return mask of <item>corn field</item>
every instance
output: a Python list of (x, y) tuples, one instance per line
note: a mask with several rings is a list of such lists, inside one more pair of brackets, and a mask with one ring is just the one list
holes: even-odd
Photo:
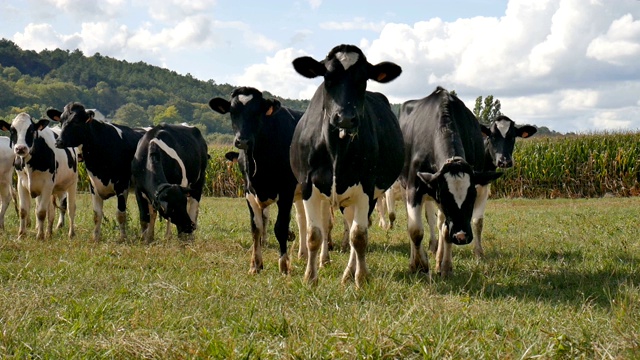
[(638, 172), (640, 168), (640, 133), (606, 133), (572, 136), (568, 137), (534, 138), (517, 141), (513, 156), (515, 166), (507, 171), (492, 187), (493, 197), (552, 198), (577, 198), (611, 196), (634, 196), (640, 194), (640, 187), (638, 183)]
[[(640, 133), (600, 133), (595, 134), (561, 137), (543, 137), (517, 141), (513, 156), (515, 164), (514, 168), (505, 171), (504, 175), (492, 185), (492, 198), (577, 198), (611, 196), (626, 197), (640, 195), (638, 173), (640, 169)], [(204, 196), (225, 197), (243, 196), (242, 177), (237, 165), (228, 161), (223, 155), (228, 151), (235, 150), (231, 147), (215, 146), (209, 149), (210, 160), (206, 175), (207, 179), (204, 191)], [(84, 166), (80, 165), (80, 175), (79, 190), (88, 191), (89, 185)]]

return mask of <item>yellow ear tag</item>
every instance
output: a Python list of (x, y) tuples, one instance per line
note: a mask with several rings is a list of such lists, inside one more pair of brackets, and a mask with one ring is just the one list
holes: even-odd
[(385, 73), (380, 73), (377, 78), (376, 80), (378, 81), (382, 81), (383, 79), (387, 77), (387, 74)]
[(271, 116), (273, 112), (273, 106), (270, 106), (267, 111), (265, 115), (267, 116)]

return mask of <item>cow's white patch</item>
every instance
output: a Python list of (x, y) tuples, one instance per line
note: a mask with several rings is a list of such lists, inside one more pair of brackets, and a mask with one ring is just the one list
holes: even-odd
[(254, 95), (248, 95), (240, 94), (242, 95), (238, 95), (238, 100), (244, 105), (245, 105), (250, 101), (252, 100), (253, 96)]
[(110, 123), (105, 123), (108, 125), (112, 127), (118, 134), (121, 139), (123, 139), (123, 137), (122, 130)]
[(358, 61), (359, 57), (359, 53), (349, 52), (337, 52), (335, 56), (340, 62), (344, 68), (346, 70)]
[(450, 192), (453, 196), (455, 201), (459, 208), (461, 208), (469, 190), (471, 184), (471, 180), (469, 174), (463, 174), (460, 176), (455, 176), (448, 173), (444, 174)]
[(496, 126), (501, 134), (503, 138), (506, 138), (508, 132), (512, 124), (512, 122), (507, 120), (501, 120), (496, 122)]
[(115, 187), (114, 189), (114, 184), (110, 181), (106, 184), (104, 183), (96, 176), (90, 171), (87, 170), (89, 177), (89, 179), (94, 188), (94, 192), (103, 199), (106, 199), (116, 194)]
[(159, 139), (152, 139), (149, 143), (154, 143), (164, 151), (168, 155), (177, 161), (180, 167), (182, 176), (181, 183), (180, 185), (184, 187), (188, 186), (188, 184), (185, 165), (178, 155), (176, 151), (167, 145), (166, 143)]
[(15, 129), (17, 136), (16, 142), (14, 144), (14, 150), (18, 146), (28, 146), (26, 143), (26, 135), (28, 130), (32, 123), (30, 115), (23, 113), (19, 113), (14, 119), (11, 124), (11, 127)]

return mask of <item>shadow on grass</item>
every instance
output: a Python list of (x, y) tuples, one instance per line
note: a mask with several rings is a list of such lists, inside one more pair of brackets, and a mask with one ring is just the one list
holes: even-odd
[(585, 268), (586, 257), (581, 250), (564, 250), (547, 252), (535, 251), (525, 259), (512, 257), (508, 254), (494, 253), (481, 260), (477, 260), (469, 253), (454, 255), (454, 274), (444, 280), (435, 271), (435, 257), (429, 252), (431, 280), (427, 274), (411, 274), (407, 268), (399, 269), (394, 275), (395, 280), (402, 283), (412, 283), (419, 282), (432, 287), (435, 292), (442, 295), (465, 295), (484, 299), (511, 298), (552, 303), (563, 303), (581, 306), (586, 302), (605, 308), (611, 308), (612, 300), (617, 299), (627, 288), (640, 286), (640, 259), (626, 254), (617, 254), (615, 259), (608, 258), (603, 262)]

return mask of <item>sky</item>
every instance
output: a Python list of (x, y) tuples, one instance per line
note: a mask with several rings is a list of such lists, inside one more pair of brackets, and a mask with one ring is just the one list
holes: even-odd
[(333, 47), (342, 43), (359, 46), (372, 64), (388, 60), (402, 66), (403, 74), (387, 85), (369, 81), (368, 90), (383, 92), (393, 104), (425, 97), (438, 86), (455, 91), (471, 110), (478, 96), (492, 95), (501, 101), (503, 113), (519, 124), (533, 124), (561, 132), (640, 131), (640, 0), (417, 0), (413, 1), (343, 0), (288, 0), (270, 1), (234, 0), (1, 0), (0, 37), (11, 40), (25, 50), (79, 49), (88, 57), (96, 53), (129, 62), (144, 62), (215, 83), (254, 87), (285, 98), (309, 99), (322, 80), (303, 78), (294, 71), (290, 62), (300, 56), (311, 56), (321, 61)]

